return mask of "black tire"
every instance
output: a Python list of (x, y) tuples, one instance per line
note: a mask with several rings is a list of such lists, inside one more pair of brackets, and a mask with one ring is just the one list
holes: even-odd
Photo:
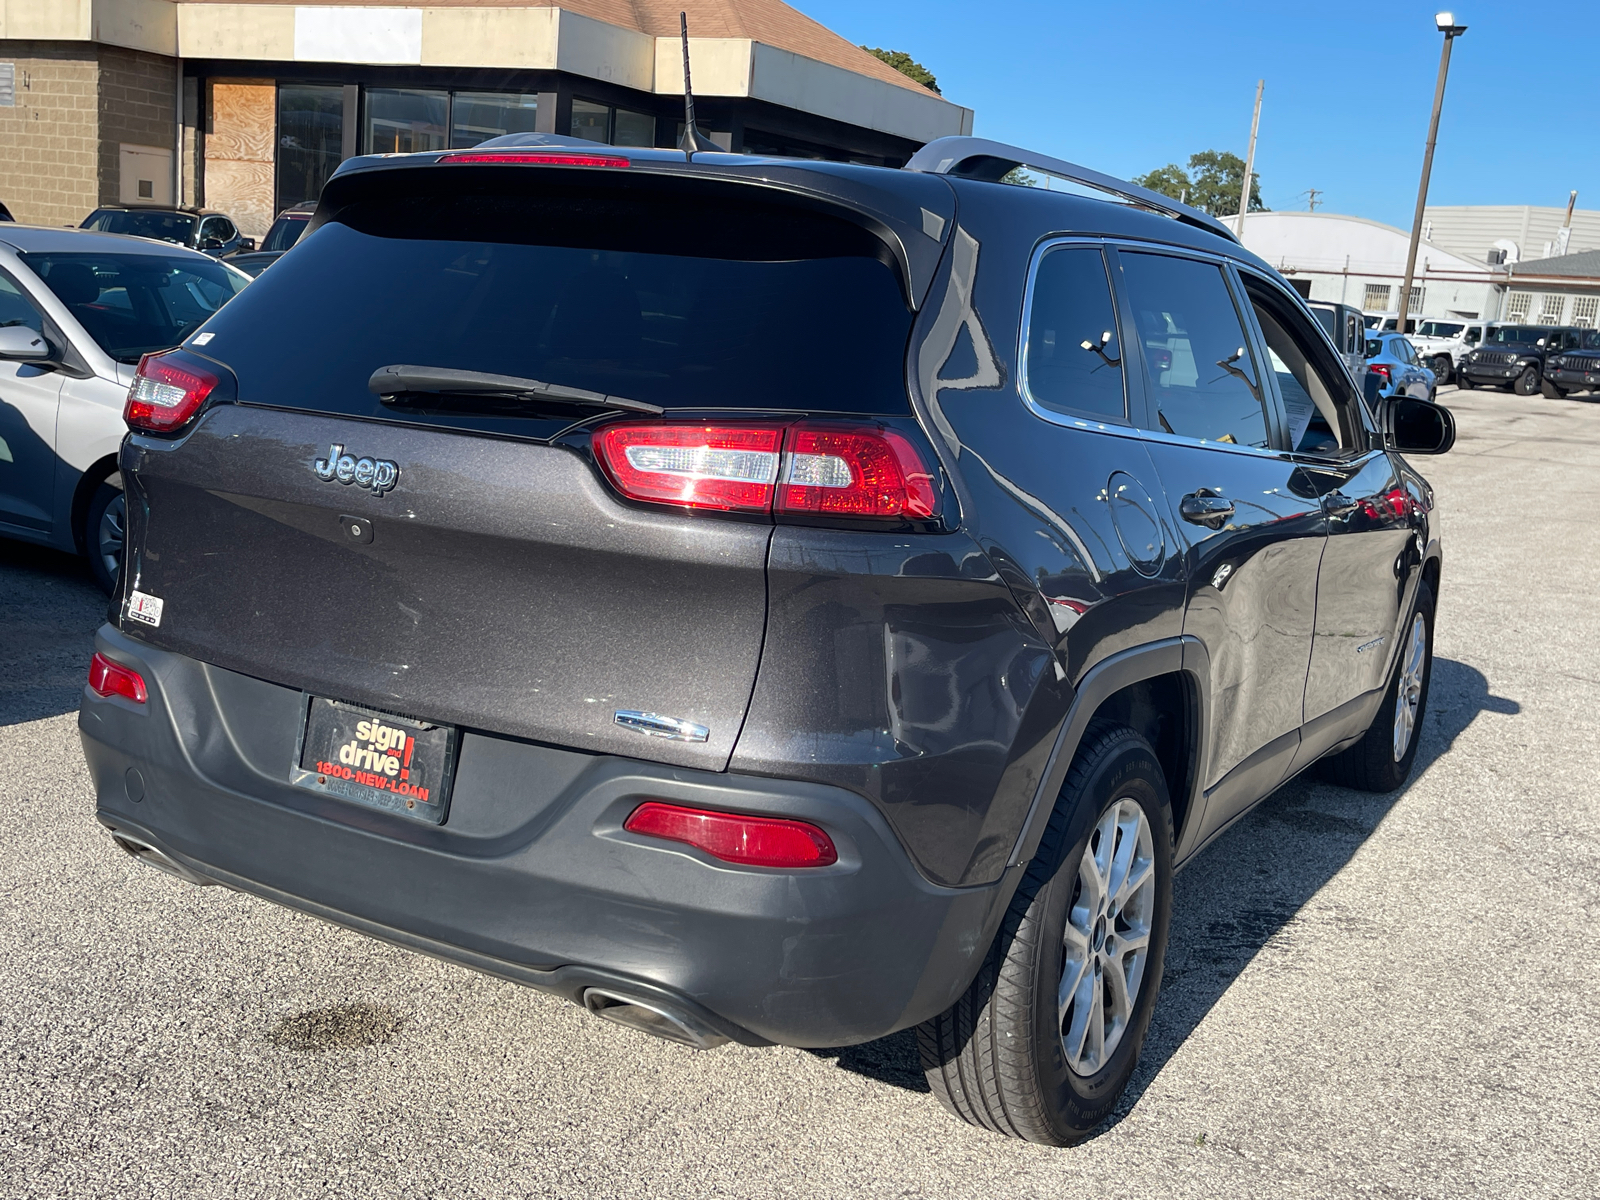
[(1542, 383), (1539, 368), (1530, 364), (1522, 372), (1513, 383), (1513, 389), (1518, 395), (1530, 397), (1540, 392)]
[(1547, 380), (1541, 380), (1541, 389), (1542, 393), (1546, 398), (1555, 399), (1565, 398), (1568, 393), (1568, 389), (1559, 386)]
[(1393, 792), (1405, 784), (1414, 767), (1431, 679), (1435, 602), (1429, 585), (1425, 582), (1420, 584), (1412, 622), (1420, 618), (1424, 623), (1424, 651), (1420, 687), (1408, 742), (1403, 754), (1397, 760), (1394, 749), (1398, 697), (1406, 666), (1405, 637), (1388, 686), (1372, 724), (1360, 740), (1343, 751), (1324, 760), (1323, 773), (1330, 781), (1362, 791), (1381, 793)]
[(1432, 361), (1432, 368), (1435, 374), (1437, 384), (1441, 386), (1449, 384), (1453, 373), (1453, 365), (1448, 355), (1441, 354), (1434, 357)]
[[(933, 1092), (951, 1113), (970, 1124), (1035, 1143), (1060, 1146), (1082, 1141), (1109, 1116), (1134, 1069), (1158, 995), (1171, 912), (1173, 822), (1165, 778), (1150, 744), (1131, 728), (1099, 722), (1086, 732), (1037, 852), (1008, 909), (995, 942), (970, 988), (949, 1010), (917, 1027), (923, 1069)], [(1079, 1075), (1069, 1064), (1057, 999), (1068, 960), (1064, 939), (1070, 912), (1080, 914), (1088, 900), (1079, 871), (1092, 842), (1098, 854), (1101, 821), (1125, 800), (1136, 802), (1150, 836), (1152, 891), (1143, 897), (1150, 935), (1127, 1017), (1103, 1064), (1093, 1074)], [(1092, 922), (1086, 963), (1103, 942), (1107, 949), (1126, 927), (1124, 914)], [(1100, 1012), (1118, 989), (1096, 967), (1078, 993), (1095, 997)], [(1112, 850), (1128, 845), (1137, 853), (1139, 833), (1128, 843), (1118, 831)], [(1076, 1001), (1067, 1008), (1068, 1024), (1076, 1017)]]
[(1478, 386), (1470, 377), (1464, 374), (1458, 374), (1456, 381), (1457, 387), (1462, 390), (1473, 390)]
[(95, 582), (109, 595), (115, 593), (118, 587), (125, 533), (125, 502), (120, 472), (115, 472), (98, 486), (87, 509), (83, 533), (83, 545)]

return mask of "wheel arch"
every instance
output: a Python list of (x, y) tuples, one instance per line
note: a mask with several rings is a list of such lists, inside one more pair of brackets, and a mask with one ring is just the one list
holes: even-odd
[(1131, 648), (1100, 661), (1082, 676), (1007, 866), (1014, 866), (1032, 860), (1073, 760), (1088, 728), (1103, 716), (1131, 726), (1149, 740), (1167, 779), (1178, 846), (1198, 812), (1206, 749), (1209, 658), (1199, 640), (1189, 635)]
[(82, 473), (74, 488), (70, 509), (70, 525), (73, 542), (80, 556), (88, 552), (84, 534), (84, 522), (95, 493), (100, 484), (119, 469), (117, 453), (113, 452), (91, 463)]

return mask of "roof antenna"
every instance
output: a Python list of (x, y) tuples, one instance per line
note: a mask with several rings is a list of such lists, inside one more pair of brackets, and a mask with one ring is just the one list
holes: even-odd
[(685, 126), (679, 147), (690, 161), (695, 152), (719, 152), (723, 149), (699, 131), (696, 121), (690, 73), (690, 59), (686, 12), (680, 11), (680, 22), (683, 57), (684, 92), (685, 108)]

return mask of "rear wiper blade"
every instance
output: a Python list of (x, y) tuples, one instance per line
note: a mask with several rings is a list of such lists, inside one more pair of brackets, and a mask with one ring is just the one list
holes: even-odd
[(369, 377), (369, 390), (387, 401), (405, 394), (475, 395), (495, 395), (534, 399), (544, 398), (568, 404), (658, 415), (665, 411), (662, 407), (633, 399), (586, 390), (529, 378), (508, 376), (468, 370), (401, 364), (392, 364), (378, 369)]

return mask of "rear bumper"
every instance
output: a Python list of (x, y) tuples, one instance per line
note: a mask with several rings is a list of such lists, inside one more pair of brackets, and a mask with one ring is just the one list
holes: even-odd
[[(159, 651), (104, 626), (96, 649), (142, 673), (150, 692), (145, 706), (84, 693), (78, 726), (97, 794), (99, 819), (128, 845), (196, 880), (215, 881), (412, 948), (576, 1000), (592, 987), (656, 998), (722, 1036), (745, 1042), (827, 1047), (871, 1040), (921, 1021), (949, 1006), (976, 974), (1021, 868), (988, 887), (945, 889), (923, 879), (877, 810), (853, 792), (827, 786), (676, 768), (464, 732), (447, 822), (432, 826), (293, 787), (287, 782), (302, 710), (301, 693)], [(647, 796), (708, 807), (801, 817), (827, 828), (840, 851), (837, 865), (801, 872), (740, 868), (717, 862), (690, 848), (628, 834), (621, 822)]]

